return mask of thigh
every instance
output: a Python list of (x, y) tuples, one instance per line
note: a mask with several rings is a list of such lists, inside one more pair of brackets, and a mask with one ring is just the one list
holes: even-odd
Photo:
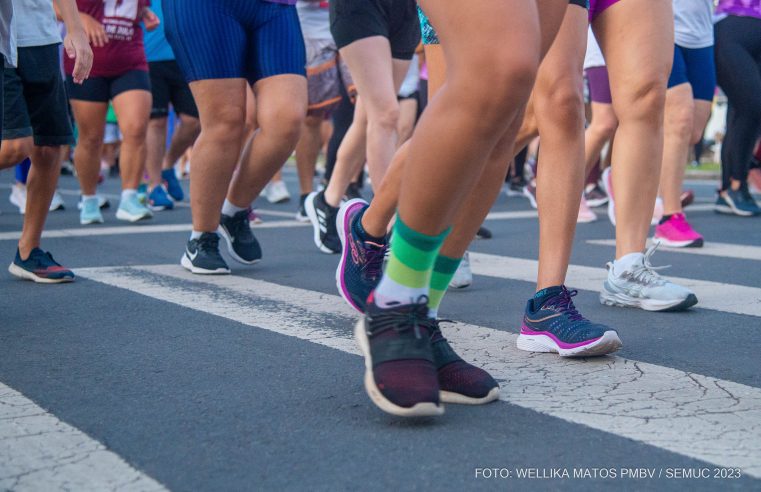
[(295, 6), (268, 2), (261, 2), (258, 8), (257, 23), (253, 32), (249, 32), (247, 45), (249, 60), (246, 71), (246, 76), (250, 84), (269, 77), (289, 74), (306, 77), (306, 51), (297, 12)]
[(80, 139), (98, 142), (102, 144), (104, 137), (106, 116), (108, 109), (108, 102), (101, 102), (78, 100), (71, 100), (72, 109), (77, 126)]
[[(576, 5), (569, 5), (557, 35), (541, 64), (537, 75), (536, 88), (537, 92), (543, 96), (552, 95), (555, 90), (574, 90), (579, 93), (580, 103), (583, 89), (583, 65), (587, 39), (587, 10)], [(542, 101), (547, 99), (542, 96)]]
[(416, 49), (421, 40), (421, 30), (417, 12), (416, 2), (413, 0), (392, 0), (389, 15), (389, 40), (393, 59), (408, 60), (412, 59)]
[(306, 80), (300, 76), (288, 74), (272, 78), (262, 79), (253, 87), (256, 100), (256, 119), (259, 126), (263, 128), (276, 124), (284, 120), (284, 116), (295, 114), (302, 116), (306, 115), (307, 101)]
[(382, 4), (382, 0), (333, 0), (329, 2), (330, 14), (331, 32), (339, 50), (355, 42), (368, 37), (376, 36), (389, 37), (389, 25)]
[(157, 62), (150, 62), (149, 67), (150, 83), (152, 99), (151, 119), (164, 118), (168, 116), (170, 100), (170, 91), (171, 91), (166, 69), (167, 61), (161, 61)]
[(692, 87), (693, 93), (696, 100), (711, 102), (713, 100), (716, 86), (716, 69), (714, 59), (714, 51), (712, 46), (707, 48), (697, 49), (684, 49), (687, 77)]
[(145, 133), (150, 115), (151, 107), (151, 96), (150, 92), (143, 90), (129, 90), (120, 93), (115, 96), (112, 103), (116, 114), (120, 131), (125, 136), (138, 136)]
[(397, 89), (404, 77), (410, 62), (398, 61), (394, 70), (395, 62), (392, 58), (390, 45), (387, 38), (380, 36), (374, 36), (357, 41), (341, 49), (341, 56), (348, 66), (357, 89), (369, 114), (396, 104)]

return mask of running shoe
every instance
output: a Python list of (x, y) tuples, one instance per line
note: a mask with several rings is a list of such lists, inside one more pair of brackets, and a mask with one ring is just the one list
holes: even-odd
[(476, 239), (491, 239), (493, 236), (491, 230), (483, 226), (480, 226), (476, 234)]
[(320, 251), (327, 254), (340, 253), (342, 249), (336, 226), (336, 220), (339, 209), (331, 206), (326, 203), (324, 197), (324, 191), (310, 193), (305, 200), (305, 207), (307, 215), (313, 227), (313, 236), (314, 242)]
[(65, 210), (65, 203), (59, 191), (57, 189), (53, 195), (49, 209), (49, 211)]
[(692, 247), (702, 247), (704, 243), (704, 238), (691, 227), (683, 213), (680, 213), (672, 215), (656, 227), (653, 241), (664, 246), (675, 248)]
[(99, 223), (103, 223), (104, 221), (99, 204), (98, 196), (80, 200), (80, 224), (85, 225)]
[[(110, 201), (102, 195), (98, 194), (94, 195), (97, 197), (98, 203), (98, 207), (101, 209), (106, 209), (110, 208)], [(77, 205), (78, 210), (82, 210), (82, 198), (81, 195)]]
[(153, 218), (153, 214), (149, 208), (141, 202), (137, 194), (132, 194), (132, 195), (120, 201), (116, 214), (117, 219), (134, 223), (141, 220)]
[(608, 203), (609, 198), (601, 186), (597, 183), (589, 183), (585, 188), (584, 196), (587, 202), (587, 205), (591, 208), (596, 208), (604, 205)]
[(749, 184), (751, 188), (754, 193), (761, 193), (761, 168), (754, 168), (749, 170), (747, 179)]
[(499, 385), (489, 373), (484, 370), (466, 362), (456, 353), (442, 333), (440, 327), (442, 321), (429, 319), (431, 334), (431, 343), (433, 354), (433, 360), (436, 367), (440, 389), (439, 397), (442, 403), (466, 404), (475, 405), (488, 403), (498, 399), (500, 392)]
[(427, 297), (423, 296), (414, 304), (393, 306), (385, 309), (376, 305), (371, 294), (366, 303), (366, 314), (355, 326), (355, 337), (365, 360), (364, 384), (366, 391), (375, 405), (385, 412), (402, 417), (440, 416), (445, 410), (440, 402), (440, 389), (431, 341), (434, 331), (431, 321), (428, 317)]
[(261, 224), (264, 222), (260, 215), (257, 214), (256, 209), (250, 207), (248, 216), (249, 222), (250, 224), (254, 224), (256, 225)]
[(612, 169), (613, 168), (609, 167), (604, 170), (602, 175), (602, 179), (604, 190), (608, 197), (609, 198), (608, 203), (607, 211), (608, 217), (612, 225), (616, 225), (615, 209), (615, 205), (613, 189), (612, 176)]
[(608, 273), (600, 295), (600, 301), (603, 305), (626, 307), (636, 307), (649, 311), (680, 311), (685, 310), (697, 304), (698, 300), (695, 294), (690, 290), (661, 277), (656, 270), (666, 267), (653, 267), (649, 260), (659, 245), (655, 244), (648, 249), (643, 258), (629, 269), (619, 274), (615, 273), (613, 261), (607, 264)]
[(761, 215), (761, 208), (755, 200), (753, 196), (750, 191), (748, 182), (746, 181), (741, 187), (740, 192), (741, 190), (744, 202), (749, 209), (754, 210), (754, 215)]
[(752, 216), (761, 213), (755, 201), (751, 197), (749, 202), (742, 190), (732, 190), (730, 189), (719, 193), (715, 206), (715, 211), (718, 213), (728, 214), (746, 217)]
[(182, 201), (184, 198), (184, 191), (178, 179), (174, 168), (162, 170), (161, 175), (162, 180), (170, 197), (176, 201)]
[(536, 184), (534, 180), (533, 180), (527, 184), (523, 187), (523, 194), (529, 201), (531, 205), (536, 210), (538, 207), (536, 199)]
[(138, 202), (144, 205), (148, 206), (148, 187), (146, 183), (142, 183), (138, 185), (137, 192), (137, 196)]
[(249, 220), (249, 210), (242, 210), (231, 216), (222, 214), (220, 220), (219, 231), (220, 235), (224, 238), (227, 244), (229, 254), (237, 261), (244, 264), (256, 264), (262, 257), (262, 251), (259, 243), (252, 232)]
[(19, 251), (17, 250), (14, 261), (9, 265), (9, 272), (16, 277), (33, 281), (39, 283), (59, 283), (70, 282), (74, 280), (75, 276), (73, 272), (57, 263), (49, 252), (45, 252), (39, 248), (34, 248), (26, 260), (21, 259)]
[(229, 274), (230, 270), (227, 264), (221, 255), (219, 249), (219, 237), (217, 233), (204, 232), (198, 239), (190, 239), (186, 245), (186, 249), (181, 259), (181, 265), (189, 271), (195, 274)]
[(174, 208), (174, 203), (163, 184), (162, 184), (155, 187), (150, 193), (148, 197), (149, 208), (154, 211), (170, 210)]
[(353, 199), (342, 205), (338, 212), (336, 224), (341, 245), (341, 260), (336, 271), (336, 284), (339, 292), (346, 302), (360, 313), (364, 313), (366, 301), (370, 293), (374, 290), (381, 278), (383, 262), (388, 243), (374, 241), (363, 235), (358, 224), (368, 205), (364, 199)]
[(469, 256), (469, 252), (466, 251), (456, 271), (449, 284), (449, 288), (462, 289), (471, 286), (473, 282), (473, 276), (470, 265)]
[(26, 186), (21, 183), (15, 183), (12, 188), (10, 193), (9, 198), (10, 203), (16, 206), (19, 210), (19, 214), (25, 214), (25, 210), (27, 197)]
[(690, 205), (694, 202), (695, 196), (693, 190), (688, 190), (683, 191), (680, 196), (680, 200), (682, 208), (685, 208)]
[(298, 222), (304, 223), (309, 222), (309, 218), (306, 213), (305, 206), (305, 201), (308, 195), (309, 194), (302, 194), (299, 199), (299, 207), (295, 217)]
[(663, 201), (661, 197), (657, 197), (655, 201), (653, 213), (651, 221), (651, 225), (655, 226), (659, 224), (663, 216), (664, 212)]
[(587, 203), (587, 202), (583, 195), (581, 199), (577, 220), (577, 223), (588, 223), (593, 222), (597, 220), (597, 216), (590, 208)]
[(265, 188), (265, 196), (268, 201), (273, 204), (285, 203), (289, 201), (291, 197), (284, 182), (282, 180), (270, 182)]
[(523, 179), (517, 180), (510, 180), (508, 184), (505, 189), (506, 196), (511, 197), (518, 197), (523, 196), (523, 189), (528, 183)]
[(517, 349), (532, 352), (553, 352), (565, 357), (582, 357), (607, 355), (621, 349), (622, 343), (616, 331), (606, 325), (594, 323), (583, 317), (574, 305), (572, 298), (577, 295), (578, 291), (570, 291), (564, 286), (549, 288), (542, 292), (544, 301), (541, 305), (537, 305), (536, 298), (530, 299), (527, 303), (520, 334), (517, 340)]
[(346, 200), (363, 199), (360, 186), (357, 182), (353, 182), (348, 185), (345, 194)]

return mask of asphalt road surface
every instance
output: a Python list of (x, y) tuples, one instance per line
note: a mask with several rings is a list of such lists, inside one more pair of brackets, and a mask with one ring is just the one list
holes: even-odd
[[(761, 220), (719, 216), (712, 211), (713, 184), (689, 183), (697, 193), (697, 203), (687, 210), (692, 225), (706, 237), (706, 248), (692, 251), (658, 250), (653, 263), (673, 265), (665, 272), (695, 289), (701, 303), (686, 313), (659, 313), (601, 306), (597, 298), (606, 262), (613, 258), (613, 228), (600, 208), (597, 223), (579, 225), (568, 285), (580, 290), (575, 303), (586, 317), (610, 324), (619, 331), (625, 347), (613, 357), (564, 361), (552, 354), (527, 354), (514, 348), (525, 301), (532, 293), (539, 225), (525, 198), (501, 196), (487, 224), (495, 238), (473, 242), (471, 258), (476, 277), (472, 287), (447, 294), (440, 315), (456, 321), (443, 329), (461, 355), (488, 369), (502, 384), (501, 401), (481, 407), (448, 406), (443, 418), (406, 421), (386, 415), (373, 406), (362, 387), (363, 364), (350, 334), (356, 317), (337, 295), (333, 273), (339, 257), (319, 253), (312, 242), (311, 228), (294, 220), (297, 186), (292, 168), (285, 175), (294, 199), (288, 204), (257, 203), (265, 223), (254, 227), (264, 251), (264, 260), (253, 267), (231, 263), (232, 277), (192, 277), (178, 265), (191, 225), (187, 203), (133, 226), (114, 219), (119, 182), (107, 181), (100, 190), (113, 198), (104, 225), (81, 227), (78, 221), (76, 180), (61, 178), (67, 210), (51, 213), (43, 246), (78, 275), (70, 285), (35, 285), (0, 271), (0, 490), (351, 490), (426, 489), (445, 490), (510, 488), (595, 490), (613, 486), (624, 489), (761, 490), (761, 316)], [(23, 219), (7, 199), (11, 175), (5, 172), (0, 190), (0, 257), (11, 262)]]

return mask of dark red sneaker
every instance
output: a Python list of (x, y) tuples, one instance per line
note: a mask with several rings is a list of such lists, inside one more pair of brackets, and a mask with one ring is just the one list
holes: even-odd
[(382, 410), (393, 415), (408, 417), (434, 416), (443, 414), (444, 408), (440, 403), (438, 378), (431, 343), (433, 332), (428, 316), (427, 299), (424, 295), (414, 304), (393, 306), (385, 309), (376, 306), (372, 293), (367, 301), (365, 317), (359, 321), (355, 328), (355, 337), (365, 358), (365, 388), (372, 401)]

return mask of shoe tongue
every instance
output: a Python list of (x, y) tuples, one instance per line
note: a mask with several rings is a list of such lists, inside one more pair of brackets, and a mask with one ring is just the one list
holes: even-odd
[(555, 286), (547, 288), (541, 290), (534, 295), (534, 305), (538, 308), (542, 307), (551, 299), (559, 294), (563, 291), (563, 286)]

